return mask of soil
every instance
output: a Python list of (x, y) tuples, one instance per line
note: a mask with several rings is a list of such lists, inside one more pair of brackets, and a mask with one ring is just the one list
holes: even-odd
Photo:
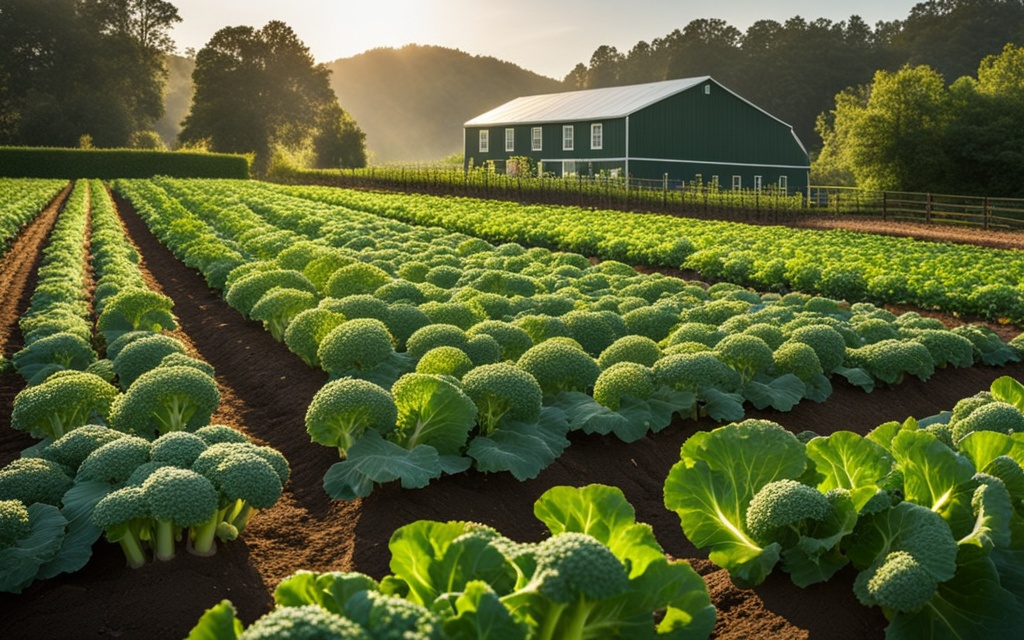
[[(662, 432), (625, 445), (613, 437), (575, 436), (565, 454), (535, 479), (521, 484), (507, 474), (467, 473), (443, 478), (420, 490), (402, 490), (393, 483), (376, 489), (369, 498), (348, 502), (330, 501), (322, 489), (323, 474), (338, 459), (333, 451), (310, 442), (304, 428), (305, 407), (327, 378), (304, 364), (258, 324), (245, 320), (158, 242), (127, 203), (117, 205), (150, 285), (172, 298), (180, 326), (176, 333), (194, 354), (215, 366), (223, 400), (214, 421), (240, 428), (256, 440), (281, 450), (291, 463), (292, 475), (282, 500), (273, 508), (257, 514), (241, 539), (221, 547), (215, 556), (203, 559), (182, 552), (176, 559), (129, 570), (117, 545), (97, 542), (91, 562), (80, 572), (33, 584), (20, 595), (0, 595), (0, 627), (5, 638), (184, 638), (205, 609), (229, 598), (246, 625), (273, 606), (272, 588), (297, 569), (360, 571), (379, 579), (389, 571), (387, 542), (396, 528), (419, 519), (481, 521), (516, 540), (533, 541), (543, 539), (547, 530), (532, 517), (533, 502), (550, 486), (602, 483), (620, 487), (670, 556), (689, 560), (706, 581), (719, 616), (713, 637), (752, 640), (785, 639), (872, 640), (884, 637), (885, 620), (878, 610), (862, 607), (852, 594), (853, 573), (846, 569), (826, 584), (798, 590), (780, 570), (755, 589), (740, 589), (682, 535), (677, 516), (663, 507), (662, 485), (683, 441), (695, 431), (716, 426), (708, 421), (678, 421)], [(928, 416), (951, 407), (959, 399), (987, 388), (995, 378), (1007, 374), (1024, 380), (1024, 365), (939, 371), (926, 383), (914, 379), (867, 394), (838, 380), (833, 394), (824, 404), (802, 403), (789, 413), (755, 412), (750, 416), (772, 419), (797, 432), (808, 428), (824, 434), (846, 429), (863, 433), (885, 421)], [(9, 355), (20, 347), (16, 320), (24, 311), (34, 284), (41, 239), (52, 224), (55, 208), (26, 229), (0, 265), (0, 348)], [(33, 441), (9, 426), (11, 403), (22, 383), (15, 373), (0, 375), (0, 465), (8, 462)]]

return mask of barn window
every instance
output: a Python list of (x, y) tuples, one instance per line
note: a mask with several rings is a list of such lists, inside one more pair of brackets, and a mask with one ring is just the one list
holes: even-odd
[(754, 190), (759, 192), (762, 188), (762, 176), (758, 175), (754, 175)]
[(514, 128), (505, 128), (505, 152), (514, 152), (514, 146), (515, 132)]
[(563, 137), (563, 151), (572, 151), (574, 147), (574, 129), (573, 125), (564, 125), (562, 129)]
[(711, 91), (711, 87), (710, 84), (704, 86), (704, 94), (706, 95), (710, 95)]
[(780, 189), (784, 191), (788, 191), (788, 176), (782, 174), (779, 178), (778, 185)]
[(740, 190), (742, 187), (742, 181), (740, 175), (732, 175), (732, 190)]
[(563, 161), (563, 177), (573, 176), (576, 175), (576, 161)]
[(484, 153), (489, 151), (489, 130), (480, 130), (479, 133), (479, 152)]
[(542, 151), (542, 127), (533, 127), (531, 130), (531, 147), (533, 151)]
[(595, 150), (599, 150), (603, 148), (603, 123), (595, 123), (591, 125), (591, 149)]

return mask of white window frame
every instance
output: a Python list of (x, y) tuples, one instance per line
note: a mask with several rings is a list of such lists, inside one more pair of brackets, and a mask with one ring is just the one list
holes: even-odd
[(505, 152), (514, 152), (515, 148), (515, 128), (505, 128)]
[(788, 175), (779, 175), (778, 185), (779, 189), (788, 192)]
[(562, 130), (562, 151), (570, 151), (574, 150), (574, 125), (563, 125)]
[(762, 191), (762, 175), (754, 175), (754, 191)]
[(531, 147), (532, 151), (541, 151), (543, 142), (542, 133), (542, 127), (531, 127)]
[(563, 177), (575, 176), (577, 172), (577, 164), (575, 160), (566, 160), (562, 162), (562, 173)]
[(732, 175), (732, 190), (736, 191), (742, 189), (742, 175)]
[(483, 129), (479, 131), (479, 153), (489, 153), (489, 130)]
[(591, 150), (599, 150), (603, 149), (603, 123), (591, 123)]

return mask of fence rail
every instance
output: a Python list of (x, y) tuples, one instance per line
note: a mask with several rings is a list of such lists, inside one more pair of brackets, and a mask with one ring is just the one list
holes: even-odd
[(641, 211), (757, 222), (782, 223), (810, 215), (873, 217), (884, 221), (963, 225), (992, 229), (1024, 230), (1024, 199), (995, 198), (924, 193), (871, 191), (845, 187), (812, 186), (804, 193), (789, 193), (775, 188), (732, 190), (711, 183), (650, 180), (604, 176), (538, 177), (509, 175), (483, 170), (465, 171), (459, 168), (417, 166), (413, 167), (374, 167), (359, 169), (319, 170), (278, 169), (269, 179), (281, 182), (315, 184), (354, 188), (397, 190), (432, 194), (501, 199), (533, 204), (556, 204), (598, 208)]

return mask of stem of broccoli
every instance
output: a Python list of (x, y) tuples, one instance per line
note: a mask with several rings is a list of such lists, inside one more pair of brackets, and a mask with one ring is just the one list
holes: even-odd
[(128, 532), (118, 540), (128, 562), (129, 567), (135, 569), (140, 568), (146, 564), (146, 556), (139, 542), (133, 533)]
[(157, 520), (155, 543), (155, 554), (157, 559), (163, 561), (172, 560), (175, 556), (175, 536), (174, 525), (172, 521), (164, 520)]
[(538, 630), (537, 640), (569, 640), (560, 635), (556, 635), (556, 630), (562, 614), (568, 605), (560, 603), (552, 603)]
[(191, 527), (192, 536), (190, 552), (196, 555), (206, 557), (214, 555), (216, 552), (215, 535), (217, 532), (220, 521), (219, 512), (202, 525)]
[(244, 503), (241, 509), (237, 514), (230, 522), (236, 529), (239, 532), (243, 531), (248, 522), (257, 511), (249, 503)]
[(560, 637), (567, 640), (572, 639), (584, 639), (584, 633), (590, 613), (596, 604), (576, 602), (573, 606), (566, 628), (563, 629), (563, 633)]

